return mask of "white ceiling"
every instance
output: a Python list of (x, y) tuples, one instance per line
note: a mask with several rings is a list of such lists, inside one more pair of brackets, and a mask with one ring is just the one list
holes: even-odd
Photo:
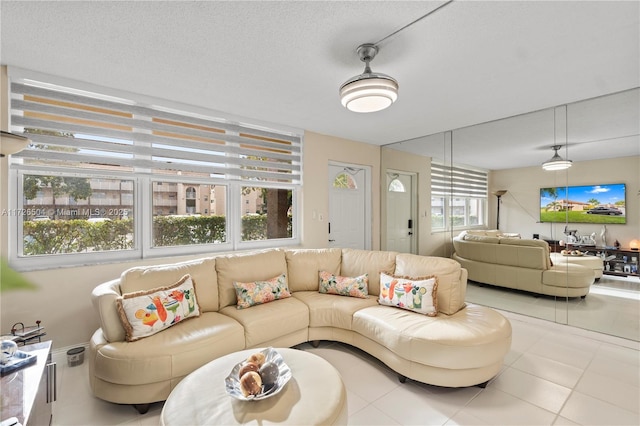
[[(378, 145), (407, 141), (400, 148), (431, 155), (442, 148), (442, 131), (465, 128), (454, 133), (454, 157), (457, 162), (492, 169), (540, 164), (553, 155), (553, 111), (548, 108), (640, 87), (640, 1), (456, 1), (380, 44), (380, 52), (371, 65), (373, 70), (394, 76), (400, 83), (399, 100), (389, 109), (371, 114), (356, 114), (343, 109), (338, 98), (339, 85), (364, 69), (354, 50), (362, 43), (375, 42), (439, 6), (443, 1), (402, 1), (100, 2), (19, 2), (0, 1), (0, 63), (5, 64), (315, 132)], [(572, 160), (640, 154), (638, 92), (634, 91), (568, 107), (569, 151)], [(512, 119), (471, 127), (507, 117)], [(587, 142), (607, 140), (606, 149), (601, 144)]]

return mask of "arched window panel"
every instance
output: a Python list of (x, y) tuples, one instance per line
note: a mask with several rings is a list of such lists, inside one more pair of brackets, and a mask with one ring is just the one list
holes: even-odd
[(357, 184), (353, 177), (346, 172), (342, 172), (336, 176), (333, 182), (333, 187), (336, 188), (353, 190), (357, 189)]
[(389, 184), (388, 189), (389, 192), (398, 192), (402, 193), (406, 192), (405, 186), (403, 184), (396, 176)]

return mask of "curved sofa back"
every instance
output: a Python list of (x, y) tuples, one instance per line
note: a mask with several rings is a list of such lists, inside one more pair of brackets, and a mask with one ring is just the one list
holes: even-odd
[(108, 342), (124, 341), (125, 335), (116, 307), (116, 299), (125, 293), (172, 285), (188, 272), (192, 276), (201, 312), (216, 312), (228, 306), (235, 305), (237, 301), (233, 281), (248, 282), (268, 279), (286, 273), (289, 290), (293, 293), (301, 291), (318, 291), (319, 285), (318, 272), (323, 270), (333, 274), (352, 277), (368, 273), (370, 297), (379, 296), (380, 272), (411, 277), (434, 275), (438, 276), (438, 313), (452, 315), (464, 307), (468, 272), (452, 259), (399, 253), (395, 252), (332, 248), (328, 249), (302, 249), (294, 250), (272, 249), (222, 255), (183, 262), (145, 267), (135, 267), (123, 272), (120, 278), (103, 284), (95, 288), (92, 294), (93, 305), (98, 313), (103, 334)]
[(550, 255), (549, 246), (547, 242), (542, 240), (528, 239), (508, 238), (468, 235), (463, 233), (453, 239), (453, 243), (456, 255), (461, 258), (473, 261), (507, 266), (511, 266), (532, 269), (546, 270), (550, 268)]
[(438, 276), (438, 287), (437, 292), (438, 312), (451, 315), (457, 312), (465, 306), (466, 286), (468, 274), (466, 269), (462, 268), (458, 262), (452, 259), (427, 256), (422, 256), (404, 253), (401, 253), (396, 256), (396, 275), (414, 277), (434, 275)]
[[(215, 269), (217, 273), (217, 277), (219, 289), (219, 305), (220, 309), (236, 304), (237, 300), (236, 293), (233, 282), (251, 282), (259, 280), (267, 280), (287, 273), (287, 268), (284, 251), (280, 249), (267, 249), (269, 250), (222, 255), (215, 258)], [(195, 291), (199, 292), (198, 287)]]

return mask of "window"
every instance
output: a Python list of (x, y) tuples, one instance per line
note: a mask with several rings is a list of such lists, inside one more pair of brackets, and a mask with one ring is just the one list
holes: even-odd
[(292, 202), (293, 192), (287, 189), (275, 188), (243, 187), (242, 192), (243, 196), (247, 197), (247, 205), (252, 199), (254, 208), (245, 210), (245, 214), (242, 219), (242, 241), (251, 241), (271, 239), (286, 239), (292, 237), (292, 221), (293, 207)]
[(334, 188), (347, 189), (357, 189), (357, 184), (353, 177), (347, 173), (342, 173), (338, 174), (334, 180), (333, 185)]
[[(287, 129), (273, 129), (245, 122), (232, 121), (194, 107), (177, 109), (167, 102), (19, 70), (10, 69), (11, 132), (27, 134), (33, 142), (29, 148), (10, 158), (10, 177), (18, 189), (9, 206), (27, 214), (10, 218), (15, 232), (11, 237), (11, 262), (19, 269), (30, 269), (176, 254), (183, 254), (298, 243), (296, 198), (301, 186), (301, 131)], [(250, 226), (247, 216), (261, 216), (263, 224)], [(46, 235), (57, 236), (57, 246), (42, 240)], [(238, 208), (244, 198), (248, 211)]]
[[(214, 244), (218, 245), (228, 242), (227, 237), (226, 214), (209, 214), (208, 204), (197, 205), (196, 195), (198, 190), (202, 192), (211, 190), (210, 185), (179, 182), (173, 183), (154, 181), (152, 185), (153, 190), (152, 197), (153, 220), (151, 248), (193, 245)], [(178, 202), (179, 197), (183, 202)], [(226, 195), (224, 191), (222, 197)]]
[(403, 184), (399, 179), (398, 177), (394, 177), (389, 184), (388, 189), (389, 192), (398, 192), (403, 193), (405, 192), (405, 188)]
[(433, 231), (460, 229), (486, 225), (487, 191), (487, 172), (468, 168), (453, 166), (432, 162), (431, 167), (431, 222)]

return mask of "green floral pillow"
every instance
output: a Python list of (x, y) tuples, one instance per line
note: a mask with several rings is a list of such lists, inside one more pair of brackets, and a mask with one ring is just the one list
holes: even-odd
[(436, 276), (419, 277), (415, 278), (397, 276), (380, 273), (380, 287), (379, 304), (403, 308), (409, 310), (429, 316), (437, 316), (437, 290), (438, 282)]
[(148, 290), (124, 294), (116, 300), (118, 312), (125, 331), (126, 340), (130, 342), (155, 334), (191, 317), (196, 317), (200, 315), (200, 310), (196, 299), (195, 284), (191, 276), (187, 274), (176, 283), (172, 285)]
[(362, 298), (368, 298), (368, 275), (364, 274), (357, 277), (347, 277), (337, 276), (331, 273), (324, 271), (319, 271), (319, 292), (329, 294)]
[(265, 281), (258, 281), (246, 283), (238, 282), (233, 283), (236, 292), (237, 300), (237, 309), (244, 309), (256, 305), (270, 302), (279, 299), (291, 297), (288, 287), (285, 273), (281, 275)]

